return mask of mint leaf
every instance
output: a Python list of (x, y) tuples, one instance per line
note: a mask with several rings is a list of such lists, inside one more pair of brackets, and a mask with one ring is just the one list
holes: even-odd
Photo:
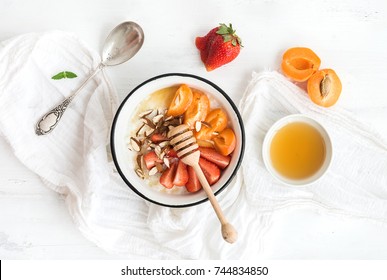
[(64, 72), (66, 78), (76, 78), (77, 76), (75, 73), (67, 71)]
[(58, 80), (66, 78), (75, 78), (78, 76), (75, 73), (67, 71), (62, 71), (64, 72), (61, 72), (57, 74), (52, 77), (50, 77), (54, 80)]
[(51, 78), (55, 80), (63, 79), (64, 77), (64, 72), (61, 72), (57, 74), (52, 77)]

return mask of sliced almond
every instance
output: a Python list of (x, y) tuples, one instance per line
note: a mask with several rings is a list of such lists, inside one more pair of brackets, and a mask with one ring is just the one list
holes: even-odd
[(167, 121), (168, 121), (172, 119), (173, 117), (174, 116), (169, 116), (164, 120)]
[(154, 116), (152, 120), (155, 125), (159, 123), (163, 118), (164, 116), (162, 114), (158, 114), (160, 115), (156, 115), (155, 118)]
[(216, 135), (219, 135), (219, 132), (215, 131), (211, 134), (218, 136)]
[(162, 148), (163, 148), (169, 145), (169, 141), (167, 139), (166, 141), (160, 142), (158, 145)]
[(154, 129), (156, 128), (155, 124), (149, 119), (145, 117), (142, 118), (143, 123), (144, 123), (151, 128)]
[(142, 168), (142, 154), (138, 154), (136, 158), (136, 161), (139, 168)]
[(170, 163), (168, 158), (164, 157), (163, 160), (164, 164), (168, 167), (166, 168), (170, 168)]
[(161, 151), (161, 147), (157, 145), (155, 148), (155, 152), (158, 157), (160, 158)]
[(144, 132), (144, 136), (147, 137), (148, 137), (155, 132), (155, 129), (154, 128), (150, 128)]
[(149, 171), (149, 175), (151, 176), (155, 175), (158, 171), (157, 167), (156, 166), (154, 167)]
[(144, 122), (138, 129), (139, 130), (137, 130), (135, 135), (137, 136), (135, 137), (139, 137), (140, 133), (142, 129), (145, 125)]
[(149, 109), (149, 110), (143, 112), (139, 114), (139, 117), (142, 118), (149, 115), (153, 112), (153, 109)]
[(202, 124), (201, 121), (196, 121), (195, 126), (196, 133), (197, 131), (198, 133), (201, 129)]
[(130, 140), (130, 142), (132, 149), (133, 150), (137, 152), (139, 152), (141, 149), (141, 145), (140, 141), (136, 139), (133, 137), (131, 137)]
[(135, 173), (142, 179), (146, 178), (145, 177), (144, 174), (142, 170), (138, 168), (138, 169), (135, 170)]

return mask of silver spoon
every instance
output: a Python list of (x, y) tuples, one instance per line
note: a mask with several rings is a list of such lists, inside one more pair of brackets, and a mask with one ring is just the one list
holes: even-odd
[(142, 46), (144, 39), (144, 34), (142, 28), (137, 24), (133, 22), (123, 22), (114, 28), (107, 37), (104, 44), (102, 54), (102, 60), (98, 66), (73, 94), (68, 97), (60, 104), (47, 113), (38, 121), (35, 131), (37, 135), (44, 135), (50, 133), (57, 125), (62, 116), (69, 105), (74, 98), (95, 75), (106, 66), (112, 66), (121, 64), (127, 61), (135, 55)]

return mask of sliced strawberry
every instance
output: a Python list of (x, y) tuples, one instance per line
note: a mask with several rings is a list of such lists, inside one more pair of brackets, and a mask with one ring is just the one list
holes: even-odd
[(177, 152), (175, 150), (171, 149), (167, 152), (167, 157), (177, 158), (178, 156), (177, 157)]
[(158, 157), (154, 151), (150, 151), (152, 152), (149, 152), (143, 156), (144, 161), (147, 169), (149, 170), (155, 166), (157, 161), (159, 163), (160, 163), (164, 162), (162, 160), (158, 158)]
[(215, 184), (219, 179), (220, 177), (220, 170), (217, 165), (204, 159), (205, 158), (200, 158), (199, 160), (199, 164), (210, 186), (211, 185)]
[(192, 193), (195, 192), (199, 191), (202, 187), (200, 182), (193, 168), (194, 167), (188, 166), (187, 168), (189, 177), (188, 181), (185, 186), (186, 186), (187, 191)]
[(154, 143), (159, 143), (167, 140), (169, 139), (165, 136), (161, 134), (157, 133), (153, 134), (152, 134), (150, 138), (150, 140)]
[(187, 166), (180, 160), (178, 163), (175, 176), (174, 177), (173, 184), (176, 186), (185, 186), (188, 180), (188, 175)]
[(173, 162), (170, 168), (166, 169), (160, 177), (159, 182), (165, 187), (169, 189), (173, 187), (174, 185), (173, 180), (174, 182), (175, 173), (176, 175), (177, 162)]
[(211, 162), (216, 164), (219, 168), (223, 169), (229, 165), (231, 158), (230, 156), (226, 156), (222, 155), (219, 153), (214, 149), (213, 148), (199, 147), (200, 152), (200, 156), (205, 159)]

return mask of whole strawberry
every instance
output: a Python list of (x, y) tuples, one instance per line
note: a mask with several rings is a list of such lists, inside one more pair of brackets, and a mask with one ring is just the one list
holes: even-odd
[(241, 40), (235, 33), (235, 29), (234, 31), (231, 24), (228, 26), (224, 24), (220, 24), (220, 26), (213, 29), (204, 37), (197, 37), (195, 41), (195, 46), (199, 49), (202, 62), (203, 62), (208, 72), (217, 68), (230, 62), (236, 58), (240, 52), (241, 44)]

